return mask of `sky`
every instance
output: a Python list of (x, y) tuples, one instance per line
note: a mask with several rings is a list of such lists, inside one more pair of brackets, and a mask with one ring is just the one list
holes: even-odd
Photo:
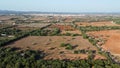
[(34, 11), (49, 12), (120, 12), (120, 0), (1, 0), (0, 3), (0, 10), (8, 10), (23, 11)]

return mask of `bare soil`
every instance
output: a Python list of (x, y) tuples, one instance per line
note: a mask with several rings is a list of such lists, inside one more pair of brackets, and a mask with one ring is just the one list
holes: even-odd
[(80, 30), (68, 31), (63, 30), (61, 33), (62, 34), (70, 33), (75, 34), (81, 34), (81, 31)]
[[(29, 49), (36, 50), (41, 50), (48, 55), (44, 58), (45, 60), (52, 59), (61, 59), (59, 60), (68, 59), (72, 60), (83, 59), (87, 59), (87, 56), (89, 55), (85, 54), (74, 54), (74, 50), (83, 49), (87, 49), (89, 48), (91, 50), (96, 50), (97, 52), (97, 48), (90, 43), (89, 44), (88, 40), (84, 39), (80, 36), (70, 37), (72, 36), (30, 36), (26, 37), (10, 44), (5, 47), (14, 47), (21, 48), (23, 50)], [(61, 43), (68, 43), (73, 44), (71, 45), (75, 48), (72, 50), (66, 50), (65, 47), (60, 47)], [(104, 56), (101, 56), (101, 60), (102, 58)], [(105, 57), (104, 58), (105, 60)]]
[(103, 31), (99, 31), (89, 32), (91, 34), (97, 37), (102, 38), (102, 37), (107, 39), (107, 40), (103, 46), (102, 44), (102, 48), (105, 50), (110, 52), (115, 55), (119, 55), (120, 57), (120, 30), (107, 30)]
[(50, 28), (58, 28), (62, 31), (63, 30), (68, 31), (72, 31), (77, 30), (69, 25), (51, 25)]
[(107, 21), (103, 22), (76, 22), (75, 24), (79, 26), (120, 26), (120, 25), (116, 24), (112, 21)]

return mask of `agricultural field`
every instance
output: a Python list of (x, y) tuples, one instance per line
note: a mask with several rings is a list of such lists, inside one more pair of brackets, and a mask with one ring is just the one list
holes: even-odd
[(8, 20), (12, 18), (15, 18), (16, 16), (4, 15), (0, 15), (0, 20)]
[(18, 38), (21, 38), (27, 35), (29, 35), (30, 32), (34, 30), (43, 28), (51, 24), (40, 24), (38, 25), (37, 23), (38, 27), (34, 27), (34, 25), (30, 24), (29, 25), (25, 26), (27, 25), (11, 25), (13, 26), (8, 25), (10, 26), (6, 25), (2, 27), (1, 26), (0, 33), (0, 46), (3, 46), (5, 44)]
[(77, 34), (81, 35), (81, 31), (77, 29), (76, 29), (73, 27), (72, 27), (71, 23), (67, 24), (69, 23), (56, 23), (58, 24), (53, 24), (45, 29), (49, 29), (48, 30), (50, 29), (51, 30), (55, 28), (61, 29), (60, 30), (62, 35), (63, 34), (69, 34), (67, 33), (72, 34)]
[[(120, 36), (120, 30), (109, 30), (105, 31), (98, 31), (88, 32), (88, 34), (95, 37), (95, 38), (99, 38), (100, 39), (105, 40), (104, 44), (100, 46), (106, 51), (109, 52), (113, 55), (118, 56), (120, 57), (120, 45), (119, 47), (120, 43), (120, 39), (119, 34)], [(100, 44), (100, 42), (97, 43)]]
[(48, 25), (50, 25), (50, 23), (32, 23), (28, 24), (17, 24), (19, 28), (20, 27), (33, 27), (40, 28), (44, 27)]
[[(4, 22), (10, 20), (15, 21), (13, 22), (11, 27), (3, 26), (1, 26), (0, 33), (0, 58), (1, 58), (0, 62), (0, 66), (4, 66), (1, 68), (5, 68), (10, 65), (13, 67), (18, 65), (22, 68), (30, 67), (32, 68), (80, 68), (96, 68), (113, 67), (119, 68), (119, 64), (115, 62), (114, 62), (113, 58), (119, 58), (113, 56), (119, 56), (120, 54), (119, 46), (117, 45), (120, 45), (119, 41), (120, 39), (119, 37), (120, 29), (119, 25), (114, 23), (113, 21), (103, 21), (101, 22), (97, 21), (90, 21), (92, 20), (93, 19), (88, 19), (92, 17), (83, 17), (83, 20), (92, 22), (79, 22), (80, 18), (82, 18), (82, 17), (74, 16), (59, 16), (43, 15), (39, 16), (35, 15), (20, 15), (22, 16), (10, 17), (11, 18), (5, 20)], [(9, 64), (11, 63), (15, 62), (14, 63), (16, 64)], [(75, 20), (79, 20), (76, 23)], [(31, 67), (32, 66), (37, 66), (35, 67)], [(111, 55), (112, 53), (112, 57), (111, 59)], [(4, 65), (7, 64), (7, 66)], [(110, 57), (109, 55), (110, 52)]]
[[(92, 50), (96, 51), (96, 55), (95, 53), (96, 57), (94, 58), (99, 59), (106, 59), (105, 57), (100, 55), (99, 53), (98, 55), (97, 49), (94, 45), (93, 47), (92, 44), (88, 42), (89, 41), (84, 39), (80, 36), (76, 36), (74, 37), (68, 36), (30, 36), (26, 37), (10, 44), (6, 46), (8, 47), (12, 47), (19, 48), (23, 50), (29, 49), (32, 50), (41, 50), (45, 52), (45, 54), (47, 54), (44, 59), (48, 60), (52, 59), (56, 60), (54, 59), (61, 59), (59, 60), (68, 59), (72, 60), (83, 59), (87, 59), (88, 55), (89, 54), (74, 54), (74, 51), (77, 50), (85, 49), (86, 50)], [(63, 47), (59, 46), (63, 43), (67, 43), (71, 44), (73, 48), (72, 50), (68, 50)]]
[(76, 25), (81, 26), (120, 26), (120, 25), (119, 25), (112, 21), (106, 21), (102, 22), (75, 22)]
[(70, 26), (72, 25), (53, 25), (49, 27), (52, 28), (59, 28), (62, 32), (62, 30), (69, 31), (74, 31), (76, 29)]
[(32, 23), (28, 24), (16, 24), (16, 26), (14, 26), (14, 28), (22, 30), (33, 30), (43, 28), (50, 25), (50, 23)]
[(77, 34), (81, 35), (81, 31), (76, 29), (77, 30), (71, 31), (64, 31), (64, 30), (60, 33), (63, 34), (69, 33), (72, 34)]

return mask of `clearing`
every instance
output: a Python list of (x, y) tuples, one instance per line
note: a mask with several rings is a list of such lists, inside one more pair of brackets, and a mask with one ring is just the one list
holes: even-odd
[[(72, 60), (83, 59), (87, 59), (88, 55), (89, 54), (74, 54), (74, 50), (84, 49), (87, 50), (95, 50), (97, 52), (97, 48), (90, 43), (89, 42), (88, 40), (82, 38), (82, 36), (73, 36), (75, 37), (69, 36), (29, 36), (24, 38), (23, 38), (8, 45), (5, 47), (12, 47), (21, 48), (23, 50), (29, 49), (32, 50), (30, 49), (35, 50), (42, 50), (46, 55), (44, 59), (46, 60), (53, 59), (58, 59), (62, 60), (67, 59)], [(60, 47), (61, 43), (69, 43), (75, 48), (72, 50), (68, 50), (64, 48), (66, 47), (61, 47), (61, 45)], [(97, 53), (96, 53), (95, 59), (106, 59), (106, 58), (102, 56)]]

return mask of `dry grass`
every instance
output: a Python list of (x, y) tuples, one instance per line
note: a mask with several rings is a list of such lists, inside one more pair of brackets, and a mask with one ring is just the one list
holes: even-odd
[(75, 34), (81, 34), (81, 31), (80, 30), (68, 31), (63, 30), (61, 33), (62, 34), (70, 33)]
[(77, 24), (79, 26), (120, 26), (120, 25), (116, 24), (112, 21), (106, 21), (104, 22), (78, 22), (74, 23)]
[[(97, 50), (97, 48), (88, 42), (89, 41), (84, 39), (80, 36), (76, 36), (74, 37), (68, 36), (28, 36), (28, 37), (21, 39), (6, 46), (7, 47), (14, 47), (21, 48), (23, 50), (29, 49), (36, 50), (40, 50), (44, 51), (47, 55), (44, 59), (61, 59), (59, 60), (66, 59), (74, 60), (81, 59), (86, 59), (88, 55), (86, 54), (74, 54), (74, 50), (83, 49), (87, 49), (89, 48), (91, 50)], [(73, 45), (71, 46), (74, 46), (79, 45), (76, 47), (72, 50), (66, 50), (65, 47), (60, 47), (61, 43), (69, 43)]]

